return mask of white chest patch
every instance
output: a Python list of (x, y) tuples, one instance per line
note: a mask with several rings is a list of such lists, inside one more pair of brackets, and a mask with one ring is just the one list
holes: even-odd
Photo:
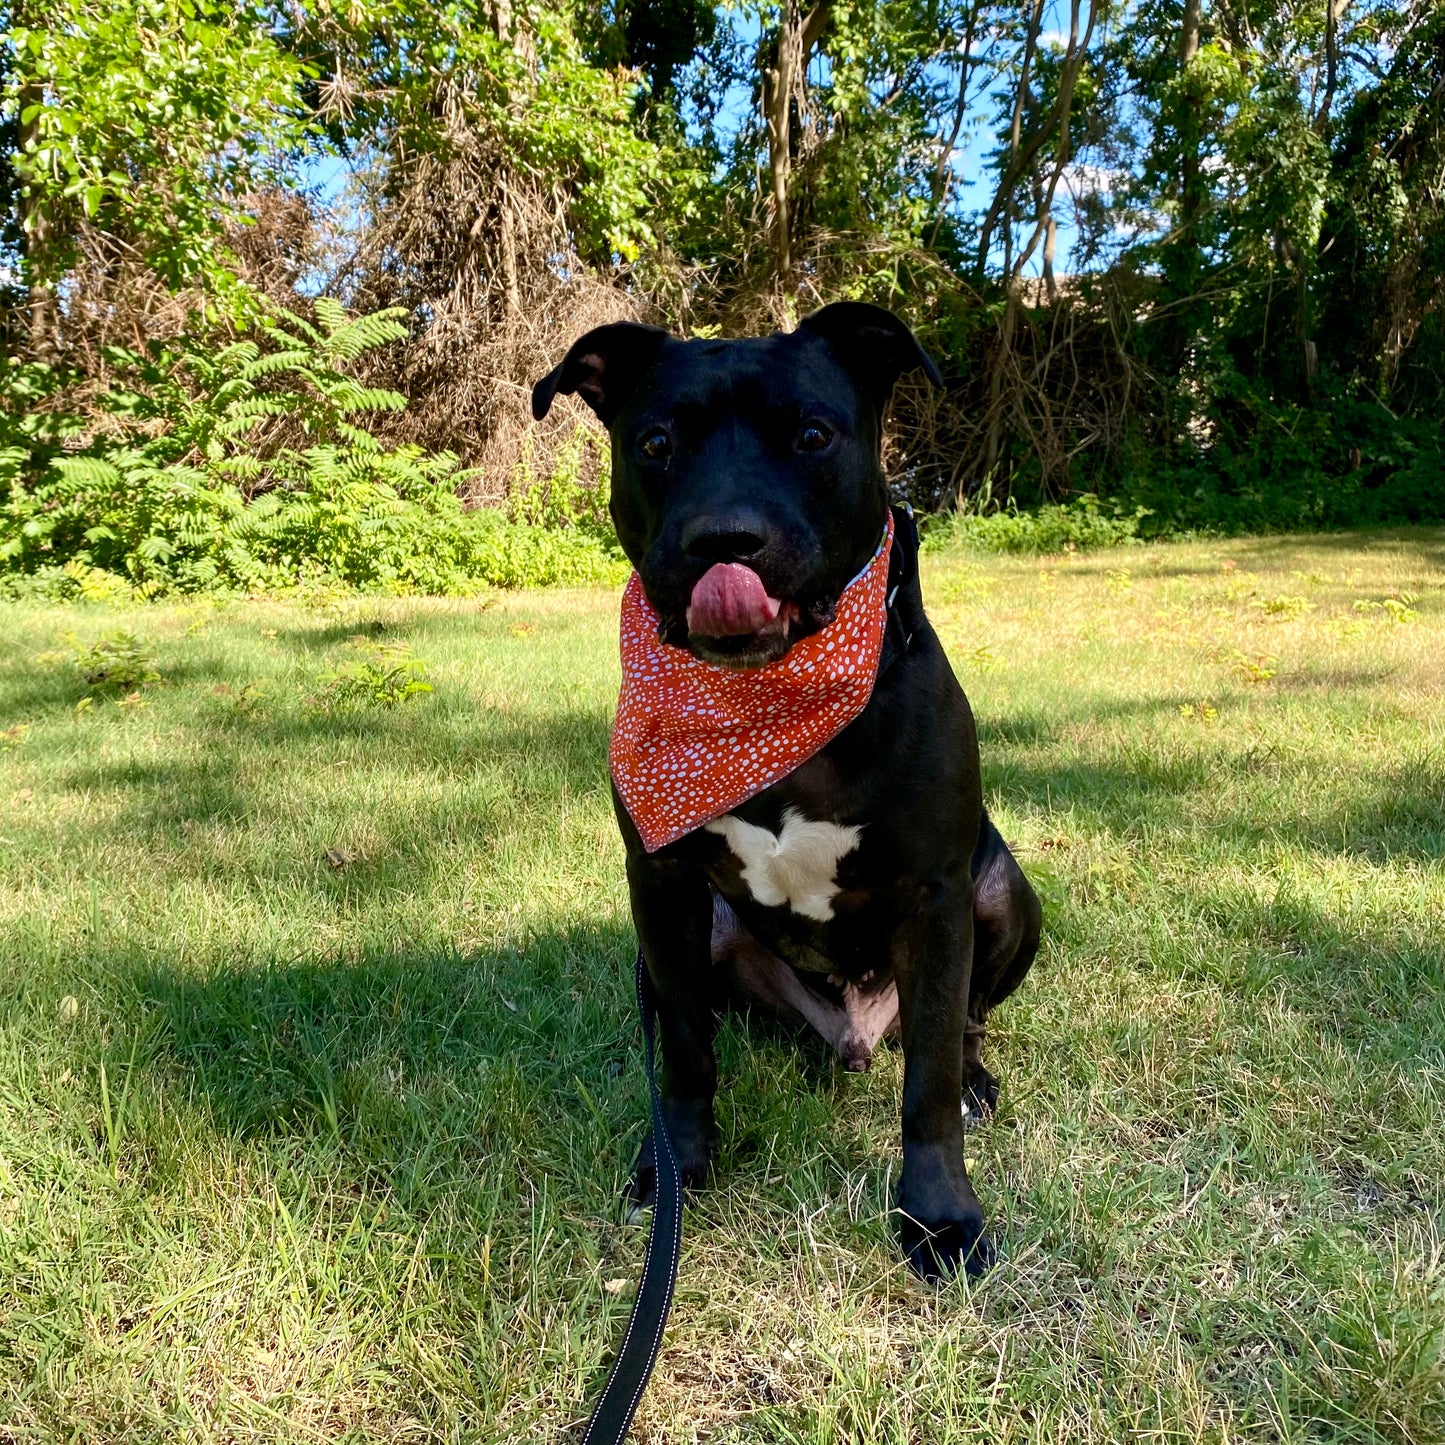
[(800, 915), (820, 922), (833, 917), (832, 900), (839, 890), (835, 877), (838, 862), (857, 847), (862, 827), (809, 820), (791, 807), (784, 812), (781, 832), (777, 834), (729, 814), (705, 824), (706, 830), (722, 836), (731, 852), (743, 863), (742, 878), (755, 900), (765, 906), (787, 906)]

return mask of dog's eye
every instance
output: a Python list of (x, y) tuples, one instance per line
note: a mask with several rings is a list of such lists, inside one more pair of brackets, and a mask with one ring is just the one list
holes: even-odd
[(639, 444), (639, 449), (644, 456), (654, 461), (665, 461), (672, 453), (672, 440), (666, 432), (660, 429), (644, 435)]
[(833, 432), (825, 425), (819, 422), (813, 422), (804, 426), (798, 438), (798, 449), (807, 452), (816, 452), (825, 449), (833, 439)]

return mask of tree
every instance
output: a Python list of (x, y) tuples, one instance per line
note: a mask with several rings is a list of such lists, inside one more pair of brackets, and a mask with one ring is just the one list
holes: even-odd
[(62, 322), (54, 287), (79, 263), (83, 249), (99, 268), (139, 265), (170, 289), (195, 288), (224, 309), (244, 309), (246, 300), (229, 255), (228, 232), (248, 220), (247, 198), (263, 185), (288, 180), (286, 159), (302, 141), (303, 122), (295, 100), (302, 67), (275, 41), (269, 11), (247, 4), (222, 6), (210, 0), (61, 0), (45, 7), (17, 6), (5, 35), (4, 109), (17, 141), (8, 158), (29, 314), (29, 348), (39, 356), (56, 352)]

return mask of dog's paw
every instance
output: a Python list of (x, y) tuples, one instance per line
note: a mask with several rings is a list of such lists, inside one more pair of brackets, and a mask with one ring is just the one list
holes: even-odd
[[(635, 1222), (643, 1211), (652, 1207), (656, 1200), (656, 1170), (653, 1135), (649, 1133), (641, 1147), (625, 1197), (627, 1223)], [(682, 1143), (674, 1137), (673, 1144), (683, 1185), (688, 1191), (704, 1186), (710, 1171), (711, 1149), (705, 1138), (697, 1137)]]
[(940, 1282), (952, 1277), (961, 1270), (970, 1277), (980, 1276), (996, 1263), (996, 1249), (986, 1232), (982, 1210), (975, 1201), (960, 1200), (946, 1209), (909, 1209), (905, 1201), (909, 1191), (900, 1183), (898, 1213), (900, 1242), (904, 1255), (912, 1269), (926, 1281)]
[(985, 1123), (996, 1112), (999, 1095), (998, 1081), (980, 1064), (963, 1084), (961, 1107), (966, 1128)]
[(970, 1277), (978, 1277), (992, 1268), (996, 1261), (996, 1249), (985, 1230), (981, 1212), (976, 1219), (943, 1220), (926, 1224), (904, 1214), (900, 1223), (900, 1240), (904, 1254), (911, 1268), (924, 1279), (931, 1282), (942, 1282), (956, 1275), (960, 1268)]

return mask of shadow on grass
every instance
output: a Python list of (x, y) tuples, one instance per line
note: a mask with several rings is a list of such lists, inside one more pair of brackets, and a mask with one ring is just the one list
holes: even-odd
[[(425, 887), (456, 837), (470, 833), (503, 850), (548, 824), (549, 814), (527, 807), (565, 793), (573, 797), (607, 796), (606, 749), (611, 720), (603, 709), (558, 707), (528, 712), (468, 711), (434, 698), (386, 713), (373, 709), (329, 713), (290, 708), (238, 718), (207, 696), (185, 725), (204, 745), (173, 761), (137, 752), (102, 762), (88, 756), (64, 768), (59, 783), (75, 795), (121, 789), (117, 813), (95, 829), (141, 849), (184, 846), (180, 867), (197, 874), (236, 866), (234, 829), (255, 829), (279, 807), (276, 780), (289, 769), (310, 775), (333, 766), (362, 772), (374, 763), (399, 776), (396, 827), (389, 827), (387, 808), (368, 816), (368, 827), (380, 837), (374, 852), (337, 875), (320, 866), (320, 854), (345, 837), (318, 839), (308, 885), (325, 897)], [(1361, 781), (1348, 800), (1306, 813), (1273, 779), (1310, 771), (1309, 759), (1278, 756), (1273, 749), (1206, 752), (1139, 747), (1120, 754), (1038, 762), (1026, 755), (1079, 723), (1176, 714), (1179, 699), (1151, 697), (1085, 701), (1070, 713), (991, 713), (979, 725), (985, 787), (1007, 803), (1050, 814), (1071, 813), (1086, 826), (1127, 838), (1190, 830), (1198, 801), (1255, 774), (1262, 785), (1209, 824), (1212, 834), (1244, 849), (1279, 843), (1330, 856), (1435, 860), (1445, 855), (1445, 773), (1428, 762), (1391, 767)], [(438, 777), (463, 781), (486, 776), (485, 788), (439, 800), (429, 784)], [(260, 870), (267, 887), (284, 874), (297, 882), (297, 860), (290, 856)], [(408, 775), (420, 786), (407, 796)]]
[[(1191, 818), (1191, 803), (1229, 781), (1274, 768), (1290, 770), (1291, 762), (1277, 760), (1271, 748), (1243, 757), (1140, 757), (1133, 766), (1094, 761), (1036, 766), (1011, 757), (984, 759), (985, 791), (1001, 795), (1006, 803), (1027, 806), (1044, 813), (1070, 813), (1090, 827), (1122, 837), (1155, 835), (1160, 828), (1176, 831), (1202, 826)], [(1445, 857), (1445, 779), (1440, 769), (1426, 765), (1399, 765), (1375, 774), (1352, 800), (1302, 815), (1289, 795), (1275, 800), (1267, 787), (1249, 797), (1248, 804), (1207, 824), (1210, 834), (1248, 854), (1262, 844), (1294, 846), (1322, 856), (1355, 857), (1372, 862), (1408, 857), (1428, 863)]]
[(279, 626), (274, 641), (276, 645), (307, 656), (344, 647), (361, 640), (370, 645), (405, 644), (410, 646), (424, 639), (466, 631), (490, 644), (506, 633), (508, 618), (492, 610), (492, 605), (479, 602), (472, 606), (443, 611), (421, 607), (397, 611), (384, 617), (368, 616), (364, 610), (351, 618), (325, 622), (298, 620), (292, 624)]
[[(465, 956), (438, 940), (397, 951), (333, 958), (267, 959), (199, 972), (138, 962), (128, 973), (140, 1014), (140, 1084), (155, 1100), (153, 1133), (210, 1131), (233, 1140), (322, 1192), (357, 1198), (379, 1189), (405, 1210), (425, 1214), (465, 1197), (476, 1201), (478, 1231), (498, 1207), (524, 1221), (529, 1190), (546, 1189), (578, 1219), (606, 1220), (646, 1118), (640, 1035), (631, 1006), (631, 932), (619, 926), (588, 926), (539, 934), (522, 949), (500, 948)], [(106, 1052), (112, 1080), (126, 1076), (136, 1033), (118, 1029)], [(193, 1169), (186, 1151), (169, 1167), (158, 1157), (155, 1184)], [(178, 1122), (168, 1130), (158, 1120), (179, 1110)]]
[(1333, 695), (1343, 690), (1356, 690), (1372, 688), (1389, 679), (1398, 669), (1393, 667), (1367, 668), (1325, 664), (1310, 664), (1273, 677), (1271, 685), (1276, 692), (1289, 693), (1320, 691)]
[[(1199, 538), (1226, 558), (1247, 569), (1258, 566), (1287, 565), (1293, 569), (1313, 551), (1335, 564), (1337, 553), (1367, 553), (1371, 546), (1398, 545), (1425, 566), (1445, 570), (1445, 529), (1434, 527), (1391, 528), (1385, 527), (1328, 532), (1228, 535)], [(1180, 579), (1217, 580), (1220, 574), (1219, 561), (1174, 562), (1170, 557), (1171, 543), (1154, 544), (1143, 557), (1131, 547), (1076, 554), (1069, 567), (1100, 572), (1118, 566), (1141, 566), (1140, 578), (1151, 581)], [(1026, 563), (1044, 560), (1020, 555), (1007, 559)], [(989, 554), (972, 554), (974, 560)]]
[(1008, 748), (1048, 745), (1069, 728), (1084, 723), (1096, 723), (1137, 718), (1156, 714), (1162, 717), (1176, 717), (1179, 706), (1198, 700), (1190, 695), (1180, 693), (1174, 696), (1156, 695), (1089, 699), (1086, 705), (1067, 713), (1057, 711), (1015, 712), (992, 709), (974, 718), (984, 765), (998, 761)]
[[(1144, 740), (1122, 752), (1038, 763), (1016, 751), (1055, 744), (1072, 726), (1151, 716), (1175, 722), (1181, 704), (1195, 702), (1193, 695), (1089, 701), (1068, 713), (1047, 712), (995, 713), (977, 723), (985, 792), (1043, 813), (1071, 812), (1090, 826), (1122, 837), (1201, 826), (1190, 818), (1193, 803), (1249, 778), (1260, 777), (1261, 786), (1243, 796), (1239, 808), (1209, 823), (1211, 833), (1246, 848), (1265, 842), (1297, 846), (1325, 856), (1358, 856), (1375, 862), (1401, 856), (1429, 862), (1445, 857), (1445, 764), (1422, 746), (1420, 759), (1373, 768), (1364, 757), (1355, 794), (1346, 801), (1301, 812), (1291, 789), (1275, 790), (1276, 778), (1298, 783), (1317, 772), (1316, 760), (1283, 752), (1275, 742), (1244, 747), (1221, 732), (1214, 751), (1188, 749), (1166, 752)], [(1345, 675), (1311, 676), (1284, 690), (1301, 691), (1328, 683), (1331, 693), (1370, 690), (1381, 674), (1362, 670)]]
[[(45, 717), (72, 712), (83, 698), (93, 695), (95, 707), (108, 706), (123, 693), (119, 688), (92, 693), (75, 668), (62, 664), (33, 664), (20, 679), (13, 675), (0, 678), (0, 724), (37, 721)], [(152, 701), (176, 688), (213, 683), (229, 677), (229, 671), (219, 659), (189, 658), (161, 669), (163, 681), (158, 684), (148, 684), (139, 690), (147, 701)]]
[[(546, 1187), (579, 1219), (608, 1221), (646, 1125), (646, 1095), (631, 984), (634, 935), (622, 922), (542, 930), (523, 945), (463, 954), (436, 940), (411, 948), (334, 958), (266, 959), (192, 974), (170, 965), (139, 964), (126, 971), (144, 1017), (144, 1068), (161, 1092), (202, 1107), (209, 1127), (259, 1146), (330, 1190), (381, 1188), (409, 1210), (425, 1212), (486, 1178), (496, 1207), (527, 1211), (529, 1190)], [(1354, 1110), (1329, 1124), (1330, 1138), (1365, 1138), (1374, 1114), (1399, 1113), (1399, 1080), (1445, 1067), (1445, 995), (1439, 991), (1439, 963), (1425, 940), (1397, 938), (1381, 921), (1341, 922), (1301, 899), (1261, 900), (1217, 891), (1180, 899), (1176, 920), (1207, 947), (1210, 990), (1246, 1018), (1262, 996), (1282, 992), (1283, 1007), (1310, 1020), (1319, 1060), (1297, 1066), (1327, 1076), (1341, 1047), (1357, 1062), (1363, 1090)], [(752, 1014), (731, 1014), (720, 1032), (719, 1117), (725, 1128), (714, 1187), (755, 1174), (763, 1158), (770, 1176), (818, 1155), (853, 1154), (846, 1102), (855, 1085), (811, 1031)], [(1097, 1031), (1088, 1049), (1129, 1058), (1141, 1021), (1123, 1014)], [(1378, 1176), (1439, 1203), (1439, 1192), (1405, 1151)], [(1242, 1027), (1238, 1045), (1264, 1076), (1283, 1065), (1271, 1036)], [(112, 1078), (120, 1078), (135, 1036), (120, 1028), (106, 1050)], [(1067, 1025), (1046, 1047), (1072, 1057), (1084, 1046)], [(1050, 983), (1037, 972), (1025, 985), (1021, 1000)], [(1026, 1115), (1030, 1106), (1022, 1097), (1008, 1107)], [(1015, 1069), (1000, 1069), (1006, 1092)]]
[(1284, 553), (1294, 556), (1313, 551), (1328, 553), (1368, 551), (1373, 545), (1396, 545), (1406, 548), (1424, 563), (1445, 568), (1445, 529), (1437, 527), (1402, 527), (1383, 526), (1324, 532), (1269, 534), (1219, 539), (1217, 545), (1232, 550), (1237, 557), (1267, 557)]
[[(440, 944), (333, 959), (269, 959), (192, 975), (171, 967), (141, 966), (130, 975), (144, 1016), (145, 1068), (160, 1089), (201, 1105), (211, 1129), (286, 1155), (300, 1172), (330, 1179), (338, 1167), (359, 1186), (382, 1188), (410, 1210), (424, 1210), (486, 1175), (515, 1206), (543, 1181), (585, 1219), (612, 1219), (648, 1118), (642, 1044), (631, 986), (635, 941), (629, 924), (544, 929), (519, 948), (504, 947), (466, 955)], [(831, 1051), (808, 1028), (746, 1013), (721, 1015), (719, 1113), (735, 1123), (733, 1142), (719, 1162), (719, 1185), (775, 1146), (800, 1107), (821, 1129), (847, 1084)], [(112, 1077), (121, 1077), (134, 1036), (118, 1033), (107, 1051)], [(763, 1087), (763, 1100), (747, 1106), (732, 1093), (739, 1074)], [(800, 1139), (794, 1143), (812, 1150), (824, 1139)]]
[[(550, 813), (528, 812), (528, 803), (609, 794), (605, 758), (610, 721), (599, 712), (577, 710), (456, 716), (425, 702), (414, 711), (293, 712), (257, 719), (227, 719), (212, 708), (186, 724), (204, 743), (179, 760), (132, 754), (101, 761), (88, 757), (63, 769), (58, 784), (74, 796), (121, 791), (116, 814), (93, 828), (91, 839), (117, 838), (138, 849), (182, 849), (185, 872), (205, 874), (237, 866), (234, 830), (254, 830), (288, 809), (277, 783), (297, 769), (309, 778), (336, 767), (362, 774), (373, 765), (396, 776), (397, 807), (368, 813), (364, 824), (380, 838), (372, 856), (358, 859), (341, 874), (315, 870), (326, 847), (347, 842), (345, 836), (317, 838), (317, 855), (310, 863), (315, 889), (326, 896), (425, 887), (459, 835), (502, 849), (531, 841), (521, 835), (549, 826)], [(481, 779), (480, 791), (438, 798), (432, 785), (439, 776), (457, 785)], [(295, 870), (295, 859), (278, 857), (276, 870), (259, 863), (258, 884)], [(308, 807), (325, 806), (312, 792)]]

